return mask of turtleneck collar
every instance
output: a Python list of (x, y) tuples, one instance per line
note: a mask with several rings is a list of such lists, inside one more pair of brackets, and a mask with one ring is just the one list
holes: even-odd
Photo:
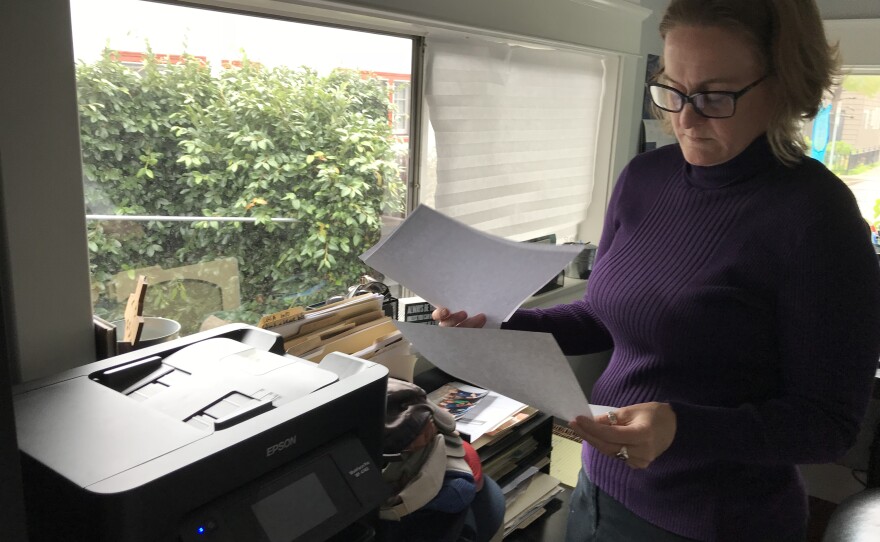
[(721, 164), (710, 166), (698, 166), (686, 163), (684, 170), (685, 178), (691, 185), (702, 188), (721, 188), (741, 183), (755, 176), (758, 172), (770, 169), (780, 163), (773, 153), (766, 135), (762, 134), (751, 143), (738, 155), (728, 161)]

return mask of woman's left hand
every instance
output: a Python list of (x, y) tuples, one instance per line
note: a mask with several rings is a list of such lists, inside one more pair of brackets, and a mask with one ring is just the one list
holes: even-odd
[(612, 415), (602, 414), (594, 418), (587, 416), (579, 416), (569, 423), (569, 427), (600, 452), (611, 457), (621, 458), (621, 451), (625, 446), (626, 464), (633, 468), (646, 468), (672, 444), (676, 432), (677, 422), (675, 413), (668, 403), (651, 402), (623, 407), (612, 411)]

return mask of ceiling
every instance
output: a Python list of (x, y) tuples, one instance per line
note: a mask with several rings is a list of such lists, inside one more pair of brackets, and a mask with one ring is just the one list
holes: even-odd
[[(823, 19), (880, 19), (880, 1), (876, 0), (815, 0), (818, 6)], [(638, 4), (653, 10), (663, 11), (669, 0), (629, 0), (630, 2)]]
[(823, 19), (855, 19), (880, 18), (880, 2), (877, 0), (816, 0), (818, 6), (822, 15)]

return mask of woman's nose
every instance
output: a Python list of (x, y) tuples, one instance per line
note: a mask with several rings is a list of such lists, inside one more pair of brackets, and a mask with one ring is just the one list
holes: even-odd
[(682, 127), (687, 128), (698, 124), (704, 121), (705, 117), (698, 113), (694, 107), (693, 104), (687, 103), (679, 113), (679, 122)]

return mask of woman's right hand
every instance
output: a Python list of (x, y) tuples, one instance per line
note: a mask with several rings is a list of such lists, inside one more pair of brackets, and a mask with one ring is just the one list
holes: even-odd
[(438, 322), (441, 327), (456, 327), (479, 328), (483, 327), (486, 322), (486, 317), (482, 312), (469, 318), (465, 311), (452, 312), (448, 309), (444, 307), (438, 307), (432, 313), (432, 319)]

